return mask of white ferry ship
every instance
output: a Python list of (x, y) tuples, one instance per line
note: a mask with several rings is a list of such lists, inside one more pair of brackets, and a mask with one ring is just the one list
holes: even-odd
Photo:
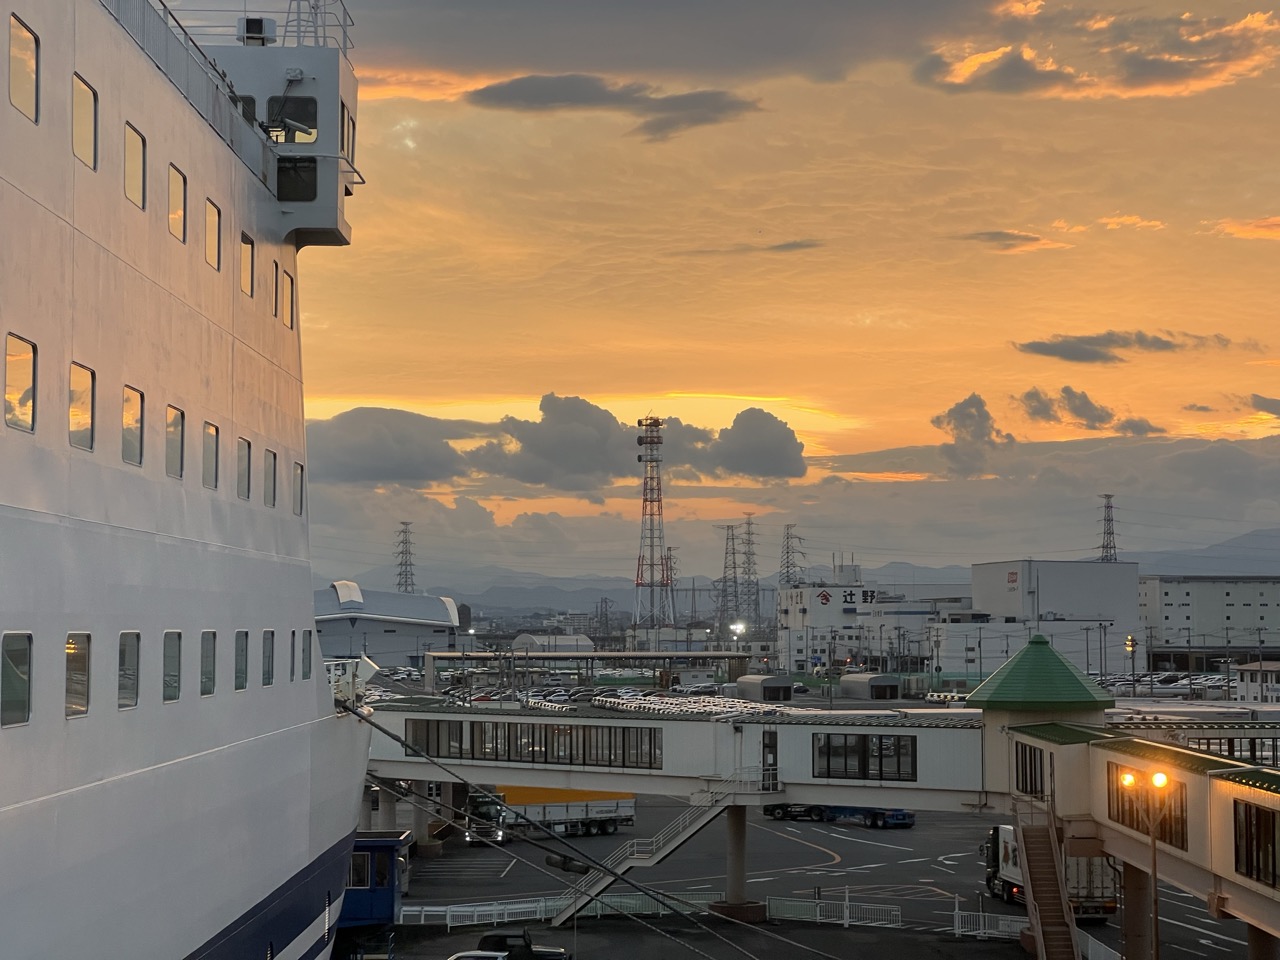
[(294, 0), (274, 18), (231, 13), (225, 44), (196, 42), (159, 0), (11, 0), (3, 12), (5, 69), (0, 70), (0, 334), (4, 342), (4, 420), (0, 428), (0, 956), (7, 960), (86, 958), (328, 958), (342, 902), (368, 752), (369, 726), (334, 704), (345, 688), (329, 678), (314, 631), (307, 528), (306, 465), (296, 277), (299, 248), (349, 242), (343, 203), (361, 179), (354, 165), (356, 84), (347, 55), (345, 9), (330, 0)]

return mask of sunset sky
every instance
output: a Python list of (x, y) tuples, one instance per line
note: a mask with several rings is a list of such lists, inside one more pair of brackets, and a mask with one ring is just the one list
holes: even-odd
[(1250, 2), (1061, 4), (1050, 0), (683, 0), (347, 0), (356, 21), (354, 61), (361, 80), (358, 165), (368, 181), (347, 207), (356, 235), (350, 249), (306, 251), (301, 269), (315, 556), (320, 569), (353, 573), (390, 560), (397, 521), (412, 520), (419, 553), (546, 573), (634, 575), (641, 515), (634, 421), (645, 414), (673, 419), (666, 443), (666, 536), (683, 574), (720, 574), (723, 524), (755, 513), (761, 573), (776, 571), (783, 524), (796, 522), (812, 563), (838, 552), (870, 566), (898, 559), (934, 565), (1028, 556), (1065, 559), (1097, 553), (1101, 492), (1114, 493), (1121, 551), (1199, 547), (1257, 527), (1280, 527), (1280, 389), (1275, 325), (1280, 249), (1280, 17)]

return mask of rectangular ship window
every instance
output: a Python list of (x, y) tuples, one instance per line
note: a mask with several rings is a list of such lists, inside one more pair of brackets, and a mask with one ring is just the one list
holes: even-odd
[(317, 137), (318, 112), (316, 97), (283, 96), (268, 97), (266, 124), (271, 137), (276, 143), (314, 143)]
[(96, 376), (94, 370), (73, 362), (70, 366), (68, 397), (68, 418), (69, 440), (72, 446), (82, 449), (92, 451), (94, 447), (94, 419), (96, 395)]
[(283, 324), (290, 329), (294, 329), (295, 317), (295, 308), (294, 279), (288, 271), (283, 271), (281, 294), (281, 316)]
[(251, 297), (254, 295), (255, 246), (254, 239), (242, 232), (241, 239), (240, 281), (242, 292)]
[(262, 683), (263, 687), (272, 685), (274, 681), (274, 651), (275, 635), (274, 630), (264, 630), (262, 637)]
[(216, 270), (220, 271), (221, 263), (221, 210), (211, 199), (206, 199), (205, 218), (205, 258), (207, 263)]
[(173, 236), (182, 242), (186, 243), (186, 226), (187, 180), (185, 174), (170, 163), (168, 189), (169, 193), (168, 218), (168, 229)]
[(251, 450), (251, 442), (242, 437), (237, 439), (237, 496), (241, 499), (248, 500), (250, 496)]
[(278, 318), (280, 305), (280, 270), (278, 261), (274, 260), (272, 262), (273, 267), (272, 304), (272, 315)]
[(312, 669), (312, 651), (311, 647), (313, 638), (311, 629), (303, 630), (302, 649), (302, 679), (306, 681), (311, 679)]
[(122, 632), (119, 639), (118, 674), (118, 709), (134, 708), (138, 705), (139, 693), (140, 638), (139, 632)]
[(126, 123), (124, 141), (124, 185), (126, 197), (140, 209), (146, 209), (146, 141), (142, 134), (130, 124)]
[(98, 97), (96, 91), (77, 74), (73, 74), (72, 133), (74, 155), (91, 169), (96, 170), (98, 163)]
[(277, 198), (282, 202), (313, 202), (318, 196), (318, 169), (316, 157), (282, 157), (277, 160)]
[(304, 512), (305, 470), (301, 463), (295, 462), (293, 474), (293, 511), (295, 515), (302, 516)]
[(122, 458), (125, 462), (141, 466), (143, 460), (144, 408), (144, 395), (140, 390), (126, 385), (122, 392)]
[(184, 472), (185, 432), (185, 415), (184, 411), (173, 406), (168, 406), (166, 414), (166, 471), (169, 476), (178, 479), (182, 479)]
[(277, 496), (277, 453), (267, 448), (264, 453), (263, 464), (264, 505), (275, 508)]
[(216, 683), (216, 632), (207, 630), (201, 632), (201, 658), (200, 691), (201, 696), (210, 696), (214, 694)]
[(29, 721), (31, 709), (31, 667), (32, 635), (27, 633), (8, 633), (0, 641), (0, 727), (24, 724)]
[(218, 479), (219, 431), (217, 426), (205, 421), (203, 435), (203, 452), (202, 475), (204, 486), (210, 489), (216, 489), (218, 485)]
[(290, 630), (290, 637), (289, 675), (290, 682), (296, 681), (296, 630)]
[(68, 633), (65, 645), (65, 716), (70, 718), (87, 715), (89, 709), (90, 653), (90, 635), (86, 633)]
[(15, 16), (10, 17), (9, 75), (9, 91), (11, 103), (22, 113), (35, 123), (39, 120), (39, 38)]
[(37, 350), (35, 344), (9, 333), (6, 340), (6, 361), (4, 391), (6, 423), (14, 428), (34, 433), (36, 407), (35, 400)]
[(248, 630), (236, 630), (235, 635), (235, 666), (234, 689), (243, 690), (247, 688), (248, 665)]
[(180, 631), (165, 631), (163, 637), (163, 702), (174, 702), (180, 698), (181, 690), (181, 657), (182, 635)]

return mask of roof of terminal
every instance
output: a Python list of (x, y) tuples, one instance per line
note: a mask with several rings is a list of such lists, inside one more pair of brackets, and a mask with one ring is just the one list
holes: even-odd
[(1058, 745), (1084, 744), (1109, 738), (1110, 734), (1096, 727), (1052, 722), (1011, 726), (1010, 730), (1022, 735)]
[(1095, 683), (1054, 648), (1044, 636), (1037, 635), (1020, 651), (1003, 665), (966, 697), (967, 706), (1011, 711), (1076, 711), (1101, 710), (1114, 705), (1114, 698)]

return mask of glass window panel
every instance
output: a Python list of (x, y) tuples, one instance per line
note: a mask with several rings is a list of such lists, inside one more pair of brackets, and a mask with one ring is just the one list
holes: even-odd
[(243, 690), (247, 688), (248, 666), (248, 630), (238, 630), (235, 634), (235, 672), (234, 685), (236, 690)]
[(273, 269), (272, 274), (273, 279), (272, 288), (272, 316), (280, 316), (280, 270), (278, 261), (272, 260)]
[(24, 724), (29, 721), (31, 708), (31, 658), (32, 638), (30, 634), (14, 634), (4, 634), (0, 644), (0, 726)]
[(201, 672), (200, 676), (201, 696), (209, 696), (214, 694), (216, 683), (216, 631), (202, 631), (201, 638)]
[(370, 864), (370, 854), (363, 852), (353, 852), (351, 856), (349, 875), (347, 883), (347, 888), (367, 888), (369, 884)]
[(10, 17), (9, 80), (10, 102), (22, 113), (35, 123), (39, 120), (39, 39), (15, 16)]
[(221, 212), (219, 207), (207, 198), (205, 212), (205, 261), (216, 270), (220, 270), (221, 262)]
[(73, 78), (73, 104), (72, 131), (74, 155), (89, 167), (96, 170), (98, 159), (98, 100), (96, 91), (77, 74)]
[(285, 143), (314, 143), (317, 137), (318, 113), (316, 97), (273, 96), (268, 99), (266, 122), (273, 140)]
[(122, 393), (122, 444), (121, 448), (122, 458), (125, 462), (140, 465), (143, 461), (144, 411), (144, 394), (132, 386), (124, 386)]
[(216, 489), (218, 485), (218, 479), (219, 431), (216, 425), (206, 422), (203, 431), (203, 458), (202, 469), (204, 486), (211, 489)]
[(13, 427), (30, 432), (34, 431), (36, 407), (36, 372), (37, 350), (35, 344), (9, 333), (6, 339), (6, 360), (4, 393), (6, 423)]
[(123, 632), (119, 638), (118, 665), (118, 708), (123, 709), (136, 707), (139, 699), (140, 634), (136, 632)]
[(181, 479), (183, 475), (184, 464), (185, 414), (181, 409), (169, 405), (166, 414), (166, 472), (171, 477)]
[(273, 630), (264, 630), (262, 637), (262, 686), (271, 686), (274, 682), (274, 646), (275, 638)]
[(169, 168), (168, 227), (171, 234), (184, 243), (186, 242), (186, 222), (187, 180), (185, 174), (170, 163)]
[(96, 397), (96, 376), (94, 371), (77, 363), (71, 363), (70, 370), (68, 396), (68, 418), (69, 440), (72, 446), (91, 451), (94, 446), (94, 417)]
[(65, 715), (69, 718), (87, 715), (89, 709), (90, 653), (90, 635), (86, 633), (71, 633), (67, 635), (65, 646)]
[(312, 675), (312, 645), (313, 639), (312, 630), (308, 629), (303, 631), (302, 638), (302, 679), (305, 681), (310, 680)]
[(241, 253), (240, 276), (241, 290), (251, 298), (254, 294), (255, 248), (254, 240), (246, 234), (242, 233), (241, 238)]
[(263, 465), (264, 504), (269, 507), (275, 507), (277, 496), (277, 454), (270, 449), (264, 451)]
[(163, 702), (174, 702), (180, 698), (181, 690), (181, 657), (182, 635), (180, 631), (165, 631), (163, 638)]
[(283, 271), (281, 289), (281, 310), (280, 314), (283, 324), (290, 329), (293, 329), (295, 321), (295, 303), (294, 280), (289, 271)]
[(146, 201), (146, 141), (142, 134), (131, 125), (126, 123), (124, 139), (124, 185), (126, 197), (141, 209), (145, 209)]
[(304, 468), (301, 463), (295, 462), (293, 474), (293, 513), (298, 516), (302, 516), (304, 511), (304, 499), (305, 487)]
[(242, 437), (237, 439), (237, 497), (246, 500), (250, 499), (251, 445), (250, 441)]
[(289, 660), (289, 676), (290, 682), (296, 681), (296, 631), (290, 630), (290, 637)]

